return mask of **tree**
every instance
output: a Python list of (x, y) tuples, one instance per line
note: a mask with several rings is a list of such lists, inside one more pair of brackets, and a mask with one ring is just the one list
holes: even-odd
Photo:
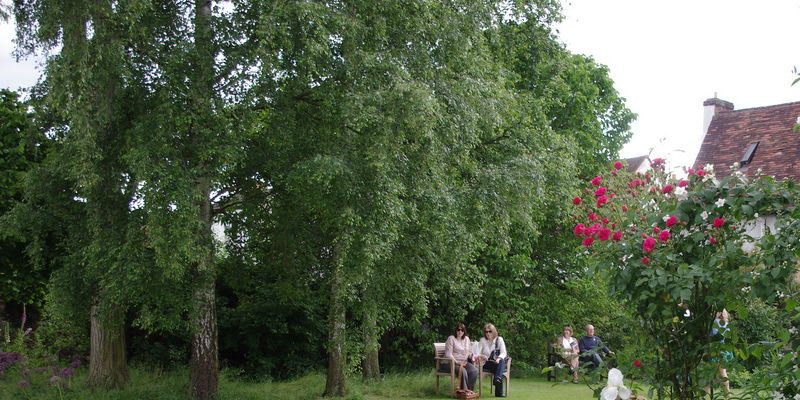
[(24, 253), (25, 245), (19, 228), (10, 221), (7, 215), (18, 202), (22, 201), (25, 175), (43, 158), (44, 148), (36, 145), (43, 142), (33, 128), (33, 116), (28, 112), (25, 103), (21, 102), (17, 93), (3, 88), (0, 92), (0, 151), (3, 155), (0, 171), (0, 216), (5, 216), (0, 235), (0, 278), (5, 283), (0, 291), (0, 317), (4, 317), (6, 302), (11, 301), (21, 304), (32, 304), (41, 305), (44, 300), (45, 289), (49, 273), (49, 268), (34, 268), (32, 260)]

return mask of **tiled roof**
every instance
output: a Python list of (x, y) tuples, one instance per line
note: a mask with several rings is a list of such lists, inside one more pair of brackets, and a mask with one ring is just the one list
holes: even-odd
[(646, 155), (642, 156), (630, 158), (627, 158), (626, 161), (628, 165), (627, 171), (635, 173), (635, 172), (639, 172), (647, 170), (650, 166), (651, 163), (649, 157)]
[(800, 184), (800, 133), (792, 131), (800, 114), (800, 102), (785, 104), (740, 110), (718, 111), (714, 114), (694, 164), (695, 169), (702, 165), (714, 164), (714, 171), (719, 179), (731, 174), (730, 166), (741, 161), (750, 144), (759, 143), (749, 164), (743, 164), (740, 171), (751, 178), (759, 168), (764, 174), (774, 176), (779, 180), (789, 178)]

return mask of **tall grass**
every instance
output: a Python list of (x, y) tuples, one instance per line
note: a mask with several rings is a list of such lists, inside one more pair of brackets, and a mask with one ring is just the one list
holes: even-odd
[[(52, 400), (73, 399), (98, 400), (185, 400), (188, 370), (165, 371), (152, 367), (133, 367), (131, 371), (131, 383), (125, 387), (117, 390), (91, 389), (84, 386), (87, 372), (85, 368), (60, 384), (49, 384), (45, 376), (34, 376), (28, 377), (31, 386), (23, 389), (19, 388), (20, 372), (7, 369), (0, 381), (0, 399), (21, 399)], [(223, 371), (220, 376), (217, 400), (289, 400), (320, 400), (325, 387), (325, 374), (312, 374), (287, 382), (246, 382), (238, 379), (232, 371)], [(393, 373), (385, 375), (381, 383), (365, 383), (359, 378), (352, 378), (347, 381), (347, 395), (343, 400), (388, 399), (450, 399), (449, 381), (442, 379), (440, 383), (440, 396), (435, 395), (435, 379), (431, 371), (408, 373)], [(561, 384), (556, 385), (541, 378), (511, 378), (509, 399), (564, 400), (593, 400), (592, 391), (587, 385)], [(485, 382), (483, 397), (490, 398), (489, 387)]]

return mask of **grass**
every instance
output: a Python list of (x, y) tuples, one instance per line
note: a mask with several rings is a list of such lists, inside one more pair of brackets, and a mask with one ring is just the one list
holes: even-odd
[[(31, 386), (24, 389), (17, 387), (21, 378), (18, 371), (6, 370), (4, 377), (0, 379), (0, 399), (20, 399), (55, 400), (70, 399), (93, 400), (185, 400), (186, 387), (189, 373), (185, 370), (166, 372), (153, 368), (133, 368), (131, 372), (131, 383), (124, 388), (117, 390), (89, 389), (82, 385), (86, 380), (85, 369), (67, 381), (65, 387), (48, 385), (44, 376), (30, 378)], [(380, 384), (366, 383), (357, 378), (348, 379), (346, 400), (393, 399), (413, 400), (418, 399), (450, 399), (449, 380), (440, 378), (440, 396), (435, 395), (435, 379), (432, 372), (388, 373)], [(287, 382), (244, 382), (229, 374), (221, 372), (217, 400), (274, 400), (318, 400), (325, 387), (325, 374), (312, 374)], [(593, 400), (591, 388), (584, 384), (555, 384), (546, 381), (544, 377), (528, 378), (512, 377), (508, 399), (566, 400)], [(484, 382), (483, 398), (490, 398), (488, 382)]]

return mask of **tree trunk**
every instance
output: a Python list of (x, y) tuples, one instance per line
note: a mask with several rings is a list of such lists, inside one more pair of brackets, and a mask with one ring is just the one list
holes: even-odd
[(364, 315), (362, 330), (364, 350), (364, 357), (362, 361), (362, 365), (363, 379), (380, 382), (381, 378), (379, 363), (379, 343), (377, 319), (377, 311), (374, 305), (368, 307), (368, 311)]
[[(200, 247), (200, 257), (192, 265), (194, 283), (193, 288), (194, 329), (191, 349), (189, 393), (190, 397), (203, 400), (213, 398), (216, 394), (218, 383), (218, 339), (215, 303), (215, 274), (214, 247), (212, 227), (214, 217), (210, 197), (210, 179), (207, 177), (215, 172), (209, 170), (205, 159), (201, 158), (191, 161), (197, 163), (192, 174), (197, 184), (195, 189), (193, 205), (198, 211), (200, 230), (197, 234)], [(213, 106), (215, 73), (214, 69), (215, 51), (211, 21), (211, 0), (195, 0), (195, 51), (191, 75), (194, 106), (197, 117), (196, 125), (190, 128), (189, 134), (196, 147), (202, 147), (212, 135), (214, 114)]]
[(125, 349), (125, 341), (124, 326), (110, 328), (101, 324), (98, 317), (98, 306), (94, 305), (91, 311), (90, 358), (89, 375), (87, 381), (87, 386), (94, 387), (117, 388), (129, 382), (130, 378)]
[(339, 257), (336, 257), (335, 267), (333, 267), (331, 283), (331, 294), (329, 314), (328, 369), (327, 374), (326, 387), (323, 397), (343, 397), (345, 394), (345, 369), (346, 361), (345, 346), (346, 312), (345, 304), (341, 288), (344, 280), (342, 266)]
[[(212, 399), (216, 394), (218, 383), (218, 339), (215, 303), (215, 280), (214, 249), (211, 230), (211, 224), (213, 219), (210, 201), (206, 200), (199, 203), (200, 212), (198, 216), (203, 222), (202, 242), (204, 247), (203, 254), (193, 266), (194, 284), (194, 291), (193, 296), (195, 313), (194, 322), (194, 331), (191, 348), (190, 372), (189, 397), (199, 399)], [(208, 194), (204, 189), (199, 192)]]

